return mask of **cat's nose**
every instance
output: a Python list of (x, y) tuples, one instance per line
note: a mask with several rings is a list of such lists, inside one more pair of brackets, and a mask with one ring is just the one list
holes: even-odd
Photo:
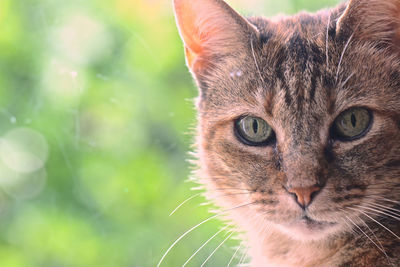
[(303, 209), (306, 208), (321, 189), (321, 187), (317, 186), (311, 186), (307, 187), (296, 187), (287, 189), (288, 192), (292, 194), (296, 197), (296, 201)]

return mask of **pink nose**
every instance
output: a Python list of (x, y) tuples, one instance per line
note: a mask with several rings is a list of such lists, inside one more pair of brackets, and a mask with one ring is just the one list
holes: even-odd
[(316, 194), (317, 191), (318, 193), (321, 189), (321, 187), (315, 186), (311, 186), (309, 187), (297, 187), (288, 189), (288, 192), (293, 194), (296, 196), (296, 200), (299, 205), (303, 208), (307, 207), (309, 205)]

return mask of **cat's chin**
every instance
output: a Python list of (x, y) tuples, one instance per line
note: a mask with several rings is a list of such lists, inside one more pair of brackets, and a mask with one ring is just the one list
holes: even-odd
[(288, 222), (279, 225), (279, 229), (293, 238), (301, 241), (305, 241), (320, 240), (326, 238), (334, 233), (338, 231), (338, 224), (333, 222), (317, 221), (305, 216), (298, 219)]

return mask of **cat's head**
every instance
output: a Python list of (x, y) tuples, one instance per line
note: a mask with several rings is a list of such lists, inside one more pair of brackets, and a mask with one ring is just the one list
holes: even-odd
[(220, 0), (174, 0), (177, 22), (185, 47), (187, 63), (197, 83), (200, 92), (197, 104), (199, 117), (197, 146), (200, 162), (200, 180), (208, 186), (210, 196), (247, 230), (261, 229), (270, 226), (301, 240), (320, 239), (335, 233), (346, 231), (382, 216), (397, 216), (389, 212), (400, 200), (400, 0), (353, 0), (334, 9), (312, 14), (302, 13), (293, 17), (281, 17), (270, 20), (258, 17), (245, 19)]

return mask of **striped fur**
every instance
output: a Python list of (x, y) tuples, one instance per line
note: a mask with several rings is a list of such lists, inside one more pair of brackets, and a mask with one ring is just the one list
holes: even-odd
[[(211, 25), (216, 22), (224, 34), (222, 42), (208, 26), (197, 25), (196, 32), (188, 30), (181, 34), (187, 50), (193, 46), (185, 35), (199, 34), (220, 40), (216, 43), (199, 41), (195, 44), (203, 48), (195, 57), (201, 59), (202, 65), (188, 64), (199, 88), (197, 150), (199, 159), (198, 178), (209, 190), (207, 195), (225, 210), (246, 203), (254, 203), (231, 211), (227, 218), (235, 222), (248, 240), (253, 266), (400, 266), (400, 208), (400, 25), (400, 0), (352, 0), (330, 10), (323, 10), (315, 14), (303, 13), (290, 17), (283, 16), (271, 19), (259, 17), (248, 18), (246, 22), (220, 0), (196, 0), (197, 8), (204, 8), (201, 19)], [(362, 138), (349, 142), (334, 140), (330, 132), (333, 121), (342, 111), (355, 106), (365, 107), (373, 111), (373, 123), (368, 133)], [(263, 147), (246, 146), (237, 139), (233, 130), (234, 120), (244, 115), (258, 116), (268, 122), (276, 133), (276, 143)], [(307, 228), (296, 223), (305, 213), (284, 188), (310, 186), (318, 183), (323, 187), (306, 211), (307, 216), (324, 225)], [(183, 10), (175, 10), (180, 26), (196, 15), (182, 17)], [(190, 0), (175, 0), (175, 5), (188, 4)], [(236, 194), (243, 189), (247, 194)], [(221, 190), (228, 196), (221, 197)], [(238, 48), (232, 49), (232, 43)]]

